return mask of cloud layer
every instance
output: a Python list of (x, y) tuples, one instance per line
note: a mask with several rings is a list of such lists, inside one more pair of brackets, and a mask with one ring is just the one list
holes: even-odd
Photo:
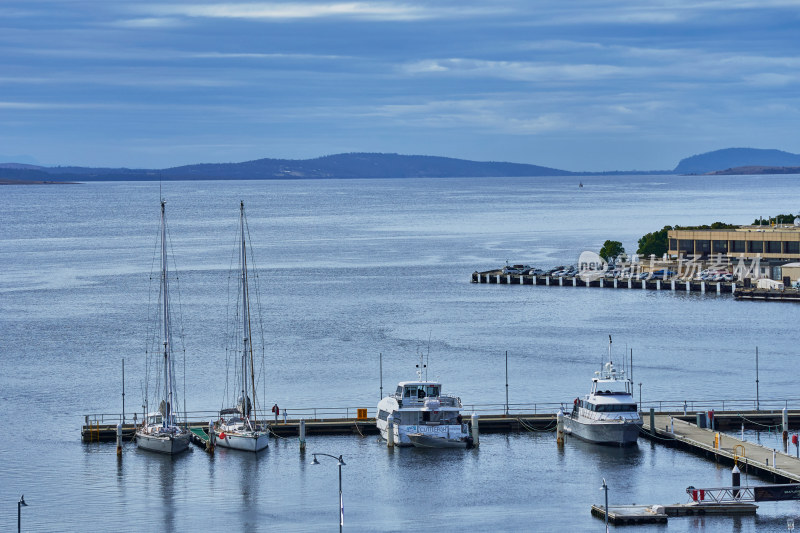
[(800, 116), (800, 41), (795, 37), (800, 17), (793, 0), (668, 1), (486, 2), (459, 1), (359, 2), (63, 2), (55, 0), (9, 1), (0, 8), (0, 121), (5, 153), (31, 154), (43, 163), (154, 167), (201, 161), (230, 161), (269, 157), (312, 157), (343, 151), (386, 151), (532, 163), (573, 170), (589, 169), (672, 168), (682, 156), (728, 146), (754, 146), (800, 152), (794, 133)]

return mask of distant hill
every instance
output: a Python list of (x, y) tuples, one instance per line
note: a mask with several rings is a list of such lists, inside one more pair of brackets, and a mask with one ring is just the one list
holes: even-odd
[(800, 174), (800, 166), (796, 167), (784, 167), (762, 166), (746, 166), (744, 167), (738, 167), (706, 173), (708, 175), (752, 175), (775, 174)]
[(196, 164), (164, 169), (91, 168), (87, 167), (45, 167), (10, 164), (0, 165), (0, 178), (39, 180), (43, 178), (86, 181), (95, 180), (163, 180), (286, 179), (340, 178), (414, 178), (481, 177), (565, 176), (578, 174), (568, 171), (535, 165), (500, 162), (481, 162), (442, 157), (369, 153), (351, 153), (326, 156), (309, 160), (262, 159), (239, 163)]
[(674, 170), (675, 174), (704, 174), (725, 169), (730, 169), (740, 167), (795, 167), (800, 166), (800, 155), (778, 150), (746, 148), (729, 148), (692, 156), (681, 160)]

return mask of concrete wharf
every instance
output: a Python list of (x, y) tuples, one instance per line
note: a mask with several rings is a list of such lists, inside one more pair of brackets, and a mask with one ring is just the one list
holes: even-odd
[(565, 276), (559, 277), (513, 274), (504, 274), (499, 270), (482, 272), (473, 272), (471, 276), (471, 283), (571, 287), (592, 287), (622, 289), (660, 290), (717, 294), (735, 294), (742, 289), (742, 285), (735, 282), (715, 281), (705, 281), (670, 279), (665, 280), (657, 279), (606, 279), (602, 278), (590, 281), (585, 281), (579, 276), (569, 277)]
[(545, 276), (536, 276), (529, 274), (503, 274), (501, 270), (490, 270), (486, 272), (472, 272), (471, 283), (486, 283), (504, 285), (541, 285), (551, 287), (597, 287), (611, 289), (640, 289), (657, 291), (690, 292), (697, 292), (705, 294), (735, 294), (742, 289), (742, 285), (727, 281), (704, 281), (673, 279), (662, 280), (658, 279), (608, 279), (602, 278), (590, 281), (585, 281), (579, 276), (563, 276), (559, 277)]

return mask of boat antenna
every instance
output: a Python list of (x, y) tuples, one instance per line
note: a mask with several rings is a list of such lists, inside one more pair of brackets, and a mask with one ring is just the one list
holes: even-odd
[(426, 358), (425, 373), (425, 377), (426, 381), (428, 380), (427, 369), (427, 368), (429, 361), (431, 338), (432, 331), (429, 331), (429, 336), (427, 352)]

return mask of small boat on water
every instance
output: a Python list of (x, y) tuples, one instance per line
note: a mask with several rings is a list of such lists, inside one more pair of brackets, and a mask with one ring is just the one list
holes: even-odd
[(595, 372), (590, 393), (574, 400), (572, 412), (564, 415), (564, 429), (565, 433), (589, 442), (608, 445), (625, 446), (636, 444), (643, 423), (633, 396), (633, 384), (624, 371), (616, 370), (610, 357), (611, 347), (611, 339), (609, 336), (609, 361), (604, 364), (601, 371)]
[[(158, 412), (147, 412), (141, 426), (134, 431), (137, 447), (149, 451), (173, 455), (187, 450), (190, 442), (190, 433), (186, 427), (182, 427), (178, 424), (174, 406), (177, 399), (175, 392), (175, 374), (171, 325), (167, 257), (165, 201), (161, 200), (160, 263), (161, 269), (159, 295), (159, 304), (156, 314), (158, 326), (158, 350), (149, 355), (148, 364), (155, 375), (158, 384), (153, 392), (160, 400)], [(145, 398), (146, 406), (149, 401)]]
[(423, 448), (466, 448), (472, 446), (472, 439), (469, 434), (468, 424), (463, 423), (461, 412), (462, 406), (460, 398), (442, 394), (441, 382), (422, 380), (423, 363), (418, 366), (418, 380), (400, 382), (394, 394), (385, 397), (379, 402), (376, 424), (382, 438), (388, 440), (390, 430), (388, 420), (391, 415), (393, 422), (392, 432), (394, 443), (400, 446), (413, 446)]
[(240, 202), (239, 238), (237, 243), (239, 263), (238, 268), (237, 296), (231, 300), (237, 303), (235, 311), (231, 313), (232, 319), (231, 329), (233, 330), (228, 351), (230, 359), (229, 366), (233, 375), (227, 393), (233, 396), (231, 400), (236, 399), (235, 406), (222, 409), (219, 418), (214, 424), (212, 429), (217, 446), (245, 451), (258, 452), (268, 447), (269, 437), (269, 428), (265, 420), (258, 421), (256, 413), (258, 407), (256, 390), (254, 346), (250, 300), (250, 278), (255, 276), (248, 268), (247, 227), (243, 202)]

